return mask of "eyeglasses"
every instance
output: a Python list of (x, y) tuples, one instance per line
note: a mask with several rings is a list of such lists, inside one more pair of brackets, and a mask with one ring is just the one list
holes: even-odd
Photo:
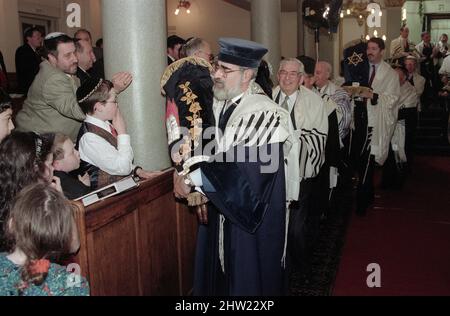
[(228, 74), (239, 71), (240, 71), (244, 70), (241, 68), (233, 70), (218, 64), (219, 63), (217, 63), (213, 65), (214, 71), (214, 73), (218, 73), (216, 72), (221, 71), (223, 73), (223, 77), (226, 78), (227, 78)]
[(106, 101), (103, 103), (108, 104), (114, 104), (118, 105), (118, 100), (113, 100), (115, 101)]
[(298, 72), (289, 72), (282, 70), (283, 71), (279, 71), (279, 75), (282, 77), (288, 77), (293, 78), (298, 76), (301, 74)]

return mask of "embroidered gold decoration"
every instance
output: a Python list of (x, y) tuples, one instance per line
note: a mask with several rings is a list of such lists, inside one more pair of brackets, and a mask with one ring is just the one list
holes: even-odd
[(186, 83), (179, 85), (179, 89), (183, 90), (183, 96), (180, 101), (184, 102), (189, 107), (189, 111), (191, 115), (185, 118), (190, 122), (191, 126), (189, 134), (184, 137), (184, 143), (180, 147), (180, 154), (183, 159), (186, 160), (188, 159), (192, 149), (194, 149), (198, 147), (200, 143), (200, 139), (202, 131), (202, 124), (203, 122), (200, 116), (200, 112), (203, 110), (199, 102), (197, 102), (198, 96), (194, 93), (190, 87), (191, 84), (188, 80)]
[(363, 56), (362, 52), (361, 54), (357, 54), (355, 51), (352, 56), (348, 58), (349, 64), (349, 65), (353, 65), (356, 66), (364, 61), (362, 57)]
[(186, 63), (190, 63), (194, 65), (197, 65), (205, 67), (209, 69), (211, 73), (213, 72), (213, 68), (211, 64), (207, 61), (202, 58), (196, 57), (188, 57), (179, 60), (173, 63), (169, 66), (166, 69), (161, 79), (161, 91), (164, 96), (166, 95), (165, 90), (164, 92), (164, 87), (170, 79), (173, 74), (178, 70)]

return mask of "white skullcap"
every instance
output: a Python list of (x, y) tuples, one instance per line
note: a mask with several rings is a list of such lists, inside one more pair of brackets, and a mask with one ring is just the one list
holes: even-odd
[(48, 40), (56, 38), (62, 36), (67, 36), (67, 34), (60, 32), (55, 32), (48, 34), (45, 38), (45, 40)]

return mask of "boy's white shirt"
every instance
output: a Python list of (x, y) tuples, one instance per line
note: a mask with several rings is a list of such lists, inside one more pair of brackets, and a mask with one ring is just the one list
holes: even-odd
[[(134, 156), (129, 135), (125, 134), (118, 136), (118, 148), (117, 150), (103, 138), (93, 133), (85, 133), (80, 140), (79, 147), (80, 159), (97, 167), (103, 171), (111, 175), (124, 176), (130, 175), (134, 168), (133, 162)], [(111, 133), (111, 124), (91, 116), (87, 115), (85, 122), (89, 123), (101, 128), (110, 133)]]

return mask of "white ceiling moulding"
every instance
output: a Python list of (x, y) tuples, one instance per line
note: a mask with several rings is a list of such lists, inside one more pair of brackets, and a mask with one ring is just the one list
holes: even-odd
[[(298, 0), (281, 0), (282, 8), (282, 12), (297, 12), (297, 6)], [(402, 7), (406, 0), (376, 0), (372, 2), (377, 2), (383, 7)], [(251, 11), (251, 3), (250, 5), (251, 0), (222, 0), (231, 4), (239, 7), (246, 10)], [(344, 0), (344, 6), (347, 2), (351, 2), (348, 0)], [(353, 0), (357, 2), (362, 0)], [(446, 2), (444, 0), (437, 2)], [(370, 2), (369, 0), (365, 2)]]

